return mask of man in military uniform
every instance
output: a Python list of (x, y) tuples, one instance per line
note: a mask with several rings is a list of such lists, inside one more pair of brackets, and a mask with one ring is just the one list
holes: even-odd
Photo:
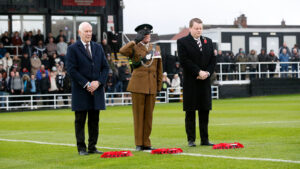
[(132, 76), (129, 82), (127, 90), (132, 93), (132, 106), (134, 119), (134, 123), (135, 143), (137, 151), (148, 150), (152, 150), (150, 138), (152, 127), (153, 111), (156, 99), (156, 94), (161, 90), (162, 84), (162, 60), (160, 54), (160, 50), (159, 46), (150, 44), (150, 35), (152, 31), (152, 26), (148, 24), (143, 24), (138, 26), (135, 30), (137, 33), (135, 40), (130, 42), (124, 46), (120, 49), (120, 53), (128, 57), (132, 60), (132, 64), (133, 68)]

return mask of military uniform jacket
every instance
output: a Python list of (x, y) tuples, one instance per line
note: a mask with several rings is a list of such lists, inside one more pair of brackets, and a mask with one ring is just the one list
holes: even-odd
[[(142, 65), (137, 68), (134, 69), (130, 80), (128, 85), (127, 90), (134, 93), (151, 94), (155, 94), (161, 90), (162, 84), (162, 59), (160, 58), (154, 58), (152, 63), (150, 67), (145, 67)], [(120, 48), (120, 53), (136, 61), (141, 57), (145, 57), (152, 49), (153, 46), (150, 43), (148, 50), (147, 49), (144, 45), (140, 43), (136, 44), (134, 43), (136, 42), (132, 41)], [(149, 61), (145, 64), (149, 64), (150, 61)], [(158, 45), (157, 48), (159, 48)]]

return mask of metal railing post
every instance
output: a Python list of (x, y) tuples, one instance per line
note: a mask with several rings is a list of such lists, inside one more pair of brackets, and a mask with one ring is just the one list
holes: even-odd
[(8, 112), (9, 108), (9, 99), (8, 101), (9, 97), (10, 96), (5, 96), (6, 98), (6, 109)]
[(259, 69), (259, 78), (261, 78), (261, 66), (260, 62), (258, 63)]
[(220, 66), (220, 81), (222, 81), (222, 69), (223, 63), (221, 63)]
[(241, 65), (242, 64), (238, 63), (239, 73), (239, 82), (241, 79)]
[(30, 102), (31, 106), (30, 106), (32, 111), (33, 107), (33, 95), (31, 95), (30, 98)]
[(54, 96), (54, 100), (53, 98), (54, 104), (54, 109), (58, 108), (57, 107), (56, 102), (56, 94), (52, 95)]

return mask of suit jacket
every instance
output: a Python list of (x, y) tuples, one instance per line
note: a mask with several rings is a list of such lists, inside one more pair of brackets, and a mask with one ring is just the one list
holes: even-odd
[[(67, 60), (67, 70), (72, 80), (72, 111), (97, 110), (105, 110), (104, 89), (104, 84), (106, 84), (109, 68), (104, 52), (102, 47), (94, 42), (90, 41), (92, 60), (88, 55), (87, 51), (80, 40), (68, 47), (66, 56)], [(100, 85), (94, 93), (93, 95), (89, 92), (83, 87), (89, 82), (93, 81), (96, 80), (100, 82)]]
[(207, 71), (209, 72), (211, 77), (214, 72), (214, 70), (216, 63), (216, 56), (214, 55), (213, 48), (212, 40), (208, 38), (202, 36), (200, 37), (202, 45), (202, 52), (193, 37), (189, 33), (189, 35), (178, 40), (177, 41), (179, 60), (183, 69), (183, 80), (184, 78), (183, 87), (183, 107), (184, 111), (207, 110), (211, 110), (211, 90), (210, 77), (204, 80), (198, 80), (197, 77), (199, 74), (200, 70)]
[[(161, 90), (162, 86), (162, 59), (160, 58), (156, 58), (155, 60), (154, 58), (152, 65), (149, 67), (145, 67), (141, 65), (140, 67), (136, 68), (133, 70), (131, 78), (128, 85), (127, 90), (128, 91), (135, 93), (150, 94), (155, 94)], [(124, 55), (133, 59), (136, 59), (140, 57), (145, 57), (152, 49), (151, 43), (148, 49), (140, 43), (136, 44), (134, 43), (136, 42), (131, 41), (124, 46), (120, 49), (120, 53)]]

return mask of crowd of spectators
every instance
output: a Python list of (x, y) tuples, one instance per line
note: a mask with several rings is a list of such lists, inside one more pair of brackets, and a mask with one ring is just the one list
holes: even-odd
[[(261, 71), (261, 78), (267, 78), (268, 73), (270, 78), (273, 78), (276, 73), (274, 72), (281, 72), (281, 77), (287, 77), (289, 76), (287, 72), (290, 70), (293, 72), (290, 76), (296, 78), (298, 77), (298, 64), (297, 62), (300, 62), (299, 48), (297, 44), (290, 50), (285, 41), (282, 46), (279, 50), (279, 54), (278, 55), (271, 49), (268, 54), (265, 48), (261, 49), (260, 53), (257, 54), (257, 51), (251, 50), (247, 55), (244, 50), (245, 49), (240, 48), (238, 53), (235, 55), (231, 52), (225, 52), (215, 50), (215, 54), (217, 59), (217, 63), (232, 63), (230, 64), (222, 64), (222, 67), (219, 65), (217, 65), (215, 71), (220, 74), (222, 68), (222, 74), (223, 73), (235, 73), (240, 71), (241, 73), (250, 72), (249, 79), (253, 79), (259, 77), (257, 72)], [(238, 79), (235, 74), (231, 76), (223, 75), (222, 80), (234, 80)], [(238, 62), (252, 62), (252, 64), (241, 64), (239, 71)], [(240, 79), (245, 80), (246, 78), (246, 74), (242, 74)], [(272, 62), (268, 64), (257, 64), (260, 62)], [(284, 62), (295, 62), (297, 63), (282, 63)], [(219, 79), (221, 78), (217, 77)]]
[[(6, 32), (0, 36), (0, 96), (9, 95), (17, 95), (48, 94), (70, 93), (71, 89), (71, 81), (65, 69), (65, 58), (68, 45), (74, 43), (73, 39), (67, 43), (66, 38), (63, 31), (61, 30), (58, 36), (54, 37), (50, 32), (46, 39), (39, 29), (35, 35), (31, 31), (27, 32), (24, 32), (23, 38), (21, 38), (19, 32), (14, 32), (12, 37)], [(11, 100), (20, 100), (29, 99), (28, 97), (12, 97)], [(10, 106), (17, 106), (22, 104), (26, 104), (26, 102), (15, 102)], [(4, 101), (6, 98), (0, 98), (0, 101)], [(64, 100), (63, 104), (68, 104), (68, 102)], [(0, 103), (0, 107), (5, 105), (4, 103)], [(48, 97), (43, 97), (43, 99), (51, 99)], [(43, 102), (46, 105), (51, 103)], [(13, 48), (9, 46), (18, 46)], [(67, 99), (65, 96), (63, 99)]]

